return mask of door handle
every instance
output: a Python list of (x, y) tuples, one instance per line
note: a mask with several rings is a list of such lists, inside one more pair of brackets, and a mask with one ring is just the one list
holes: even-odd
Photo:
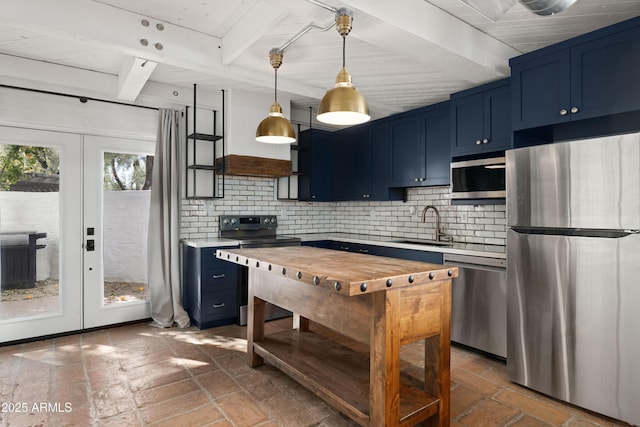
[(95, 251), (95, 240), (91, 239), (86, 241), (86, 250), (89, 251)]

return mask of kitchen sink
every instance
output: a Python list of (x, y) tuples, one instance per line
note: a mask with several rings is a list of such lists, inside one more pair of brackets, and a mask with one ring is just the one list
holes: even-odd
[(394, 243), (417, 244), (421, 245), (440, 246), (452, 246), (453, 244), (452, 242), (421, 239), (406, 239), (404, 240), (398, 240), (394, 241)]

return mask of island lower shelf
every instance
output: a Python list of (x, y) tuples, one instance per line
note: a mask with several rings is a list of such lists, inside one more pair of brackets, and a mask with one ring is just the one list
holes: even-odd
[[(290, 330), (266, 335), (262, 341), (254, 343), (254, 351), (266, 361), (276, 367), (320, 396), (332, 405), (352, 418), (359, 424), (365, 426), (369, 425), (370, 375), (368, 353), (359, 352), (316, 333), (311, 331)], [(438, 411), (439, 399), (416, 387), (417, 379), (401, 376), (400, 393), (400, 426), (410, 426), (428, 419)]]

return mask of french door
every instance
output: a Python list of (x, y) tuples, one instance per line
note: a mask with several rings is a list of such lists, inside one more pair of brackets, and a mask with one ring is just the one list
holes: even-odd
[(88, 328), (142, 319), (150, 317), (149, 290), (147, 279), (147, 235), (149, 214), (151, 175), (155, 142), (108, 137), (84, 135), (84, 223), (83, 234), (84, 262), (83, 276), (84, 292), (84, 327)]
[[(81, 224), (82, 216), (82, 135), (0, 126), (0, 234), (0, 342), (4, 342), (80, 329), (82, 328), (82, 267), (83, 261)], [(47, 192), (36, 191), (47, 186)]]
[(0, 343), (147, 318), (150, 314), (148, 295), (146, 249), (148, 221), (150, 176), (154, 143), (149, 141), (103, 137), (0, 126)]

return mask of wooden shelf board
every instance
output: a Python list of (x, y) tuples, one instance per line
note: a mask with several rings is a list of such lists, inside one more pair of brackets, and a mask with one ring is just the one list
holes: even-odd
[[(369, 355), (351, 349), (312, 332), (301, 332), (295, 330), (266, 335), (263, 341), (253, 343), (257, 354), (305, 386), (316, 394), (363, 426), (369, 426)], [(439, 399), (417, 388), (401, 382), (400, 397), (400, 426), (409, 426), (425, 420), (438, 412)]]
[(189, 139), (200, 140), (212, 141), (212, 142), (220, 140), (224, 137), (222, 136), (209, 134), (197, 133), (193, 133), (189, 135), (188, 136)]
[(189, 165), (187, 168), (191, 170), (207, 170), (212, 171), (221, 170), (221, 168), (217, 166), (211, 165), (193, 164), (195, 165)]

